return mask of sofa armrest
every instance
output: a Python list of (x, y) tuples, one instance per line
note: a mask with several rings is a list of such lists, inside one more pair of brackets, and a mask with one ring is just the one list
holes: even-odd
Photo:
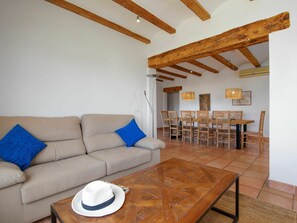
[(165, 148), (165, 143), (162, 141), (158, 139), (147, 137), (144, 138), (138, 141), (135, 145), (137, 147), (144, 148), (148, 148), (153, 150), (158, 149)]
[(21, 171), (19, 167), (12, 163), (1, 161), (0, 162), (0, 189), (14, 185), (20, 183), (24, 182), (26, 178), (25, 174)]

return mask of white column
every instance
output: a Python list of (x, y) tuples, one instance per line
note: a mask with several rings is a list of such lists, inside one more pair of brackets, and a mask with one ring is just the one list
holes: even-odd
[[(156, 113), (156, 78), (154, 77), (147, 77), (147, 85), (146, 94), (148, 101), (148, 103), (146, 100), (147, 108), (147, 117), (148, 135), (151, 137), (157, 138), (157, 130)], [(152, 68), (147, 68), (147, 75), (150, 74), (156, 74), (156, 70)]]

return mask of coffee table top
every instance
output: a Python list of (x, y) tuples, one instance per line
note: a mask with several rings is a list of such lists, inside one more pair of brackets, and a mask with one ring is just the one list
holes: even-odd
[(81, 216), (75, 213), (71, 208), (71, 202), (73, 197), (62, 200), (53, 204), (52, 207), (57, 217), (64, 223), (89, 222), (105, 222), (112, 223), (125, 222), (130, 223), (135, 222), (194, 222), (204, 216), (207, 212), (214, 204), (235, 181), (239, 176), (235, 173), (214, 168), (183, 160), (174, 158), (172, 159), (113, 181), (113, 183), (123, 185), (129, 187), (130, 191), (126, 194), (125, 202), (121, 209), (115, 213), (108, 216), (97, 218), (90, 218)]

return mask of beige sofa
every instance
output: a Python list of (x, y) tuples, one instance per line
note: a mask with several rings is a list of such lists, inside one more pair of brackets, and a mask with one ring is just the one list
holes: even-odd
[(23, 172), (16, 165), (4, 161), (0, 161), (0, 222), (6, 223), (33, 222), (50, 215), (50, 204), (61, 199), (75, 194), (91, 181), (99, 179), (106, 180), (112, 180), (136, 171), (150, 166), (160, 161), (160, 151), (165, 145), (162, 141), (150, 138), (145, 138), (137, 142), (135, 146), (127, 148), (122, 140), (114, 131), (119, 128), (127, 124), (134, 116), (129, 115), (112, 115), (90, 114), (81, 116), (81, 120), (77, 117), (0, 117), (0, 139), (15, 125), (19, 124), (40, 140), (44, 141), (48, 146), (36, 156), (29, 167)]

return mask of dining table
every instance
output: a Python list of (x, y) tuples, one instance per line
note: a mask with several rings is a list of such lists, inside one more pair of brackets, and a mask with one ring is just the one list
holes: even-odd
[[(242, 131), (246, 132), (247, 130), (247, 125), (255, 122), (254, 120), (240, 119), (231, 119), (231, 125), (236, 126), (236, 149), (241, 149), (241, 133)], [(216, 119), (214, 118), (209, 118), (209, 124), (214, 124), (216, 123)], [(201, 121), (201, 119), (193, 118), (193, 122), (197, 122)]]
[[(252, 120), (238, 119), (231, 119), (231, 125), (235, 125), (236, 127), (236, 147), (237, 149), (241, 149), (241, 133), (242, 131), (246, 132), (247, 130), (247, 125), (250, 124), (254, 123), (256, 121)], [(246, 140), (245, 138), (244, 140)]]

